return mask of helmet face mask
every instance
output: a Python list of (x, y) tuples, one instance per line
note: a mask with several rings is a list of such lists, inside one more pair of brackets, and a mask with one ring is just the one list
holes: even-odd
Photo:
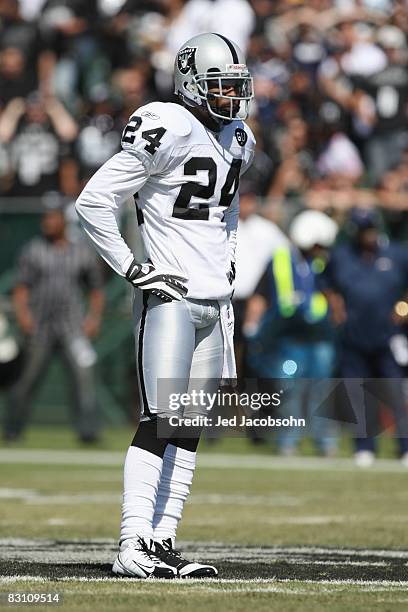
[(175, 93), (183, 100), (186, 105), (204, 108), (217, 122), (222, 122), (245, 119), (248, 115), (250, 102), (253, 97), (253, 82), (242, 53), (236, 45), (221, 35), (210, 33), (196, 36), (185, 43), (177, 54), (175, 64)]
[(210, 73), (211, 79), (208, 74), (203, 76), (197, 75), (195, 80), (200, 94), (207, 103), (208, 112), (213, 116), (222, 119), (231, 121), (235, 119), (240, 119), (248, 117), (249, 108), (249, 104), (253, 96), (252, 77), (248, 74), (239, 76), (223, 73)]

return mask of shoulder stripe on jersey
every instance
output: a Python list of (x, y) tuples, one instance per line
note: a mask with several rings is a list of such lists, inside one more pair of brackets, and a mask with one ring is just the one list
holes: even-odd
[(222, 35), (217, 33), (213, 33), (222, 39), (227, 45), (232, 55), (233, 63), (237, 64), (239, 63), (239, 59), (236, 51), (234, 46), (232, 45), (231, 41)]

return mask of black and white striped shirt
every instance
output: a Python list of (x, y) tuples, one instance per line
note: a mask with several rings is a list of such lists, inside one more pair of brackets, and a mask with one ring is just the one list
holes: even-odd
[(94, 253), (83, 243), (78, 244), (68, 243), (64, 247), (54, 245), (43, 238), (35, 238), (23, 248), (18, 262), (16, 283), (27, 286), (30, 291), (30, 306), (34, 317), (38, 326), (45, 327), (53, 323), (63, 323), (69, 326), (76, 326), (81, 324), (84, 314), (84, 290), (101, 289), (103, 282), (100, 265)]

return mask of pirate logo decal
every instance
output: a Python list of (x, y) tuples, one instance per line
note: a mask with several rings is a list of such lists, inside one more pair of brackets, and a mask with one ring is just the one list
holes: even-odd
[(187, 74), (191, 67), (195, 66), (195, 57), (197, 49), (196, 47), (187, 47), (182, 49), (177, 56), (177, 63), (179, 71), (183, 74)]

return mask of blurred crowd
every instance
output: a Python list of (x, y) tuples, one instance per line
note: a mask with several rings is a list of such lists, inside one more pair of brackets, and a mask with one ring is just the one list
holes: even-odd
[(259, 141), (256, 159), (247, 179), (253, 182), (265, 206), (264, 213), (280, 221), (289, 213), (283, 203), (289, 200), (298, 209), (304, 207), (343, 210), (355, 205), (385, 207), (395, 232), (401, 232), (408, 201), (408, 139), (407, 120), (408, 86), (407, 60), (408, 7), (405, 0), (312, 0), (306, 3), (294, 0), (271, 1), (267, 0), (0, 0), (0, 193), (5, 196), (38, 196), (53, 190), (73, 198), (96, 168), (118, 150), (122, 128), (135, 108), (154, 99), (173, 100), (172, 74), (175, 52), (186, 39), (202, 31), (217, 31), (235, 40), (246, 53), (255, 84), (256, 98), (249, 121)]
[[(307, 435), (312, 437), (320, 454), (331, 457), (337, 454), (339, 434), (344, 424), (351, 431), (355, 442), (356, 461), (363, 467), (371, 465), (376, 453), (376, 436), (387, 429), (382, 412), (387, 409), (392, 415), (399, 453), (404, 463), (408, 467), (408, 420), (406, 391), (403, 384), (408, 370), (408, 249), (406, 244), (391, 240), (384, 232), (381, 217), (375, 209), (351, 208), (342, 227), (325, 213), (315, 210), (305, 210), (294, 216), (286, 235), (272, 222), (256, 213), (256, 195), (249, 191), (242, 193), (238, 231), (236, 286), (233, 299), (236, 325), (235, 341), (240, 384), (244, 386), (254, 378), (268, 389), (272, 386), (282, 394), (282, 407), (276, 411), (282, 417), (307, 418)], [(275, 440), (282, 455), (293, 455), (299, 451), (299, 443), (305, 432), (296, 425), (278, 431)], [(271, 434), (261, 428), (250, 433), (255, 442), (267, 442)]]
[[(235, 40), (245, 52), (254, 78), (255, 96), (249, 121), (258, 141), (254, 164), (241, 182), (242, 207), (240, 225), (241, 258), (235, 296), (237, 319), (237, 355), (242, 371), (275, 377), (292, 375), (293, 362), (305, 378), (328, 377), (340, 372), (335, 328), (345, 330), (341, 350), (354, 350), (354, 376), (396, 376), (394, 353), (405, 354), (400, 344), (389, 357), (389, 343), (396, 334), (389, 326), (390, 319), (406, 335), (408, 270), (403, 243), (408, 237), (408, 1), (402, 0), (161, 0), (0, 0), (0, 195), (11, 209), (16, 198), (42, 198), (54, 193), (71, 202), (98, 167), (119, 150), (121, 134), (130, 114), (138, 107), (153, 100), (174, 101), (172, 75), (175, 52), (189, 38), (203, 31), (216, 31)], [(331, 259), (341, 268), (357, 274), (350, 288), (334, 266), (317, 281), (327, 262), (339, 227), (352, 221), (377, 232), (376, 241), (359, 254), (342, 252)], [(378, 363), (379, 345), (349, 342), (369, 311), (364, 291), (382, 312), (382, 320), (370, 319), (368, 335), (380, 336), (390, 361)], [(327, 455), (336, 453), (336, 435), (321, 426), (315, 433), (320, 451)], [(292, 225), (293, 218), (308, 209), (329, 216), (310, 219), (300, 232)], [(372, 268), (372, 282), (358, 297), (351, 292), (364, 279), (367, 266)], [(301, 242), (311, 226), (325, 235), (306, 245)], [(291, 453), (297, 440), (280, 440), (282, 452)], [(83, 439), (97, 436), (96, 419), (91, 431), (78, 428)], [(348, 330), (345, 314), (350, 305), (357, 318)], [(400, 242), (397, 249), (378, 240), (380, 235)], [(395, 401), (397, 420), (402, 400), (399, 388)], [(373, 453), (373, 445), (362, 443), (358, 450)], [(83, 404), (86, 408), (89, 384), (85, 383)], [(100, 280), (89, 287), (100, 292)], [(377, 210), (367, 223), (364, 214)], [(301, 394), (310, 396), (310, 389), (302, 388)], [(270, 351), (278, 339), (279, 351)], [(300, 407), (305, 398), (293, 400)], [(403, 441), (400, 453), (408, 453)], [(390, 299), (381, 302), (386, 291)]]

